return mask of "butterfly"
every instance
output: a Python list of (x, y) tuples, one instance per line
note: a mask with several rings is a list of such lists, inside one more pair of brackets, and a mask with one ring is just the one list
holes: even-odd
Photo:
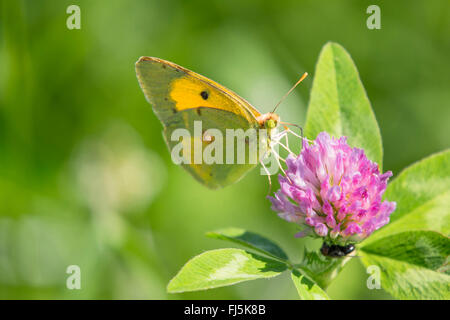
[[(195, 138), (199, 140), (203, 152), (211, 142), (211, 137), (203, 135), (210, 129), (216, 129), (225, 134), (227, 129), (266, 129), (268, 134), (267, 144), (261, 146), (263, 150), (259, 150), (259, 161), (269, 153), (274, 141), (278, 141), (284, 134), (277, 134), (277, 127), (281, 123), (280, 118), (274, 111), (262, 114), (248, 102), (235, 93), (221, 85), (201, 75), (168, 61), (153, 57), (140, 57), (135, 66), (138, 81), (144, 94), (164, 128), (163, 135), (170, 151), (174, 151), (180, 141), (172, 139), (175, 130), (185, 129), (192, 134), (190, 147), (196, 144)], [(248, 162), (242, 163), (197, 163), (193, 160), (186, 163), (180, 163), (194, 178), (207, 187), (214, 189), (226, 186), (238, 181), (257, 164)], [(196, 121), (201, 121), (203, 131), (201, 137), (195, 135), (195, 125)], [(296, 84), (285, 96), (290, 93), (306, 76), (306, 72)]]

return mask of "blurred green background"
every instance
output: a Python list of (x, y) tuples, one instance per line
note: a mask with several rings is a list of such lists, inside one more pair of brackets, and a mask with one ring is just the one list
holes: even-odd
[[(450, 146), (450, 4), (449, 0), (417, 1), (246, 1), (234, 0), (150, 1), (100, 0), (20, 1), (2, 0), (0, 8), (0, 298), (65, 299), (77, 298), (150, 299), (296, 299), (297, 295), (288, 274), (272, 280), (260, 280), (203, 292), (169, 295), (165, 291), (166, 284), (189, 258), (208, 249), (226, 247), (227, 243), (204, 238), (205, 231), (230, 226), (246, 228), (274, 239), (296, 260), (300, 259), (304, 245), (317, 248), (317, 243), (294, 238), (296, 227), (278, 218), (266, 200), (267, 180), (255, 169), (239, 183), (221, 190), (211, 192), (199, 184), (186, 172), (172, 163), (161, 134), (162, 127), (145, 100), (136, 80), (134, 63), (142, 55), (161, 57), (210, 77), (240, 94), (262, 111), (268, 112), (304, 71), (312, 74), (321, 46), (330, 40), (340, 43), (350, 52), (359, 70), (381, 128), (385, 153), (384, 168), (397, 174), (404, 166)], [(367, 274), (358, 259), (353, 259), (327, 291), (333, 299), (368, 299), (391, 298), (384, 291), (366, 289)], [(312, 81), (311, 75), (279, 108), (281, 118), (303, 125)], [(73, 264), (81, 267), (82, 290), (66, 290), (66, 267)], [(372, 3), (381, 7), (382, 30), (368, 30), (366, 9)], [(75, 3), (81, 7), (81, 30), (68, 30), (66, 7)]]

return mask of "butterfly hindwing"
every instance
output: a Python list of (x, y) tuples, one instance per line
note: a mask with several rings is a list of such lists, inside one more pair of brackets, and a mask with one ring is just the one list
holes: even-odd
[[(238, 143), (236, 138), (232, 144), (233, 156), (233, 164), (227, 164), (226, 155), (231, 150), (226, 149), (226, 141), (231, 141), (226, 139), (227, 129), (240, 129), (245, 131), (251, 127), (249, 122), (244, 118), (224, 110), (208, 108), (182, 110), (176, 122), (171, 122), (164, 130), (164, 136), (170, 150), (175, 150), (176, 145), (180, 143), (172, 135), (175, 131), (181, 127), (187, 129), (191, 138), (183, 139), (184, 146), (183, 147), (191, 151), (187, 157), (189, 160), (188, 164), (182, 164), (194, 177), (209, 188), (219, 188), (238, 181), (244, 174), (255, 166), (256, 162), (250, 163), (248, 159), (249, 142), (244, 144), (245, 152), (247, 156), (245, 163), (237, 164), (237, 149)], [(195, 163), (194, 155), (195, 149), (195, 143), (201, 146), (201, 152), (203, 156), (202, 163)], [(205, 163), (208, 154), (214, 156), (218, 163), (209, 164)], [(209, 135), (210, 129), (218, 130), (219, 136), (213, 135)], [(193, 127), (196, 121), (197, 129)], [(223, 144), (218, 141), (221, 137)], [(199, 129), (199, 124), (201, 120), (201, 129)], [(176, 152), (180, 154), (178, 150)]]

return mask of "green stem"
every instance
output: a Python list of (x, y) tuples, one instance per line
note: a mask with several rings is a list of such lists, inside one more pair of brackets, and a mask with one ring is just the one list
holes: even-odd
[(299, 269), (303, 273), (316, 282), (322, 289), (326, 290), (329, 285), (336, 277), (342, 269), (347, 262), (350, 261), (351, 256), (347, 256), (342, 258), (326, 258), (315, 254), (314, 256), (310, 256), (301, 263), (294, 265), (294, 268)]
[(343, 257), (345, 258), (342, 258), (332, 259), (335, 260), (329, 267), (322, 272), (318, 274), (317, 273), (315, 278), (319, 286), (320, 286), (324, 289), (326, 289), (334, 278), (337, 276), (347, 262), (350, 261), (350, 257)]

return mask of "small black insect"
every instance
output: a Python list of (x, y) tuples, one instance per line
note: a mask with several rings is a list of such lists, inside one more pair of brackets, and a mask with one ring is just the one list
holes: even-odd
[(345, 246), (334, 245), (330, 245), (325, 242), (324, 242), (320, 250), (323, 255), (332, 258), (338, 258), (343, 257), (349, 254), (355, 250), (355, 246), (353, 244), (349, 244)]
[(202, 91), (200, 94), (203, 99), (206, 100), (208, 99), (209, 95), (207, 91)]

